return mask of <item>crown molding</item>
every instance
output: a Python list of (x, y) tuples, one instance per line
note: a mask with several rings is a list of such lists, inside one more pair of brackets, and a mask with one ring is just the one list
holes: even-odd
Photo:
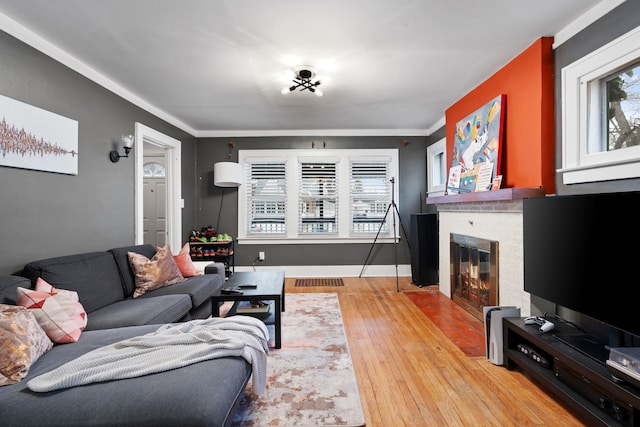
[(196, 132), (194, 129), (135, 94), (131, 92), (80, 60), (17, 22), (4, 14), (0, 13), (0, 29), (14, 37), (82, 75), (92, 81), (161, 119), (194, 136)]
[(627, 0), (603, 0), (561, 30), (555, 34), (554, 39), (553, 48), (556, 48), (587, 27)]
[(199, 138), (216, 137), (266, 137), (289, 136), (429, 136), (428, 131), (423, 129), (320, 129), (288, 130), (284, 129), (282, 130), (220, 130), (198, 131), (193, 135)]

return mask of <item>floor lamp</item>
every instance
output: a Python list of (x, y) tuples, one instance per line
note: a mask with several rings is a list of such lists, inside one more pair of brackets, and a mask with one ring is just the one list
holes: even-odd
[(222, 188), (222, 195), (216, 228), (216, 232), (219, 231), (219, 226), (225, 194), (225, 189), (229, 187), (239, 187), (242, 183), (242, 168), (240, 164), (231, 161), (231, 149), (235, 148), (235, 144), (232, 140), (229, 144), (229, 161), (214, 163), (214, 185)]

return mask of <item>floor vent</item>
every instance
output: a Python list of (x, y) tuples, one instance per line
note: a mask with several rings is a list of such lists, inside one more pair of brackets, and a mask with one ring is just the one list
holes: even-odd
[(305, 279), (296, 279), (295, 286), (299, 286), (303, 287), (310, 286), (344, 286), (343, 278), (307, 278)]

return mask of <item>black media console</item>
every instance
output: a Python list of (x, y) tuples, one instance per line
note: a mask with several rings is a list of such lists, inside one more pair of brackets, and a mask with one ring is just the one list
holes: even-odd
[(588, 355), (589, 349), (585, 352), (570, 344), (571, 340), (566, 337), (585, 337), (572, 326), (556, 322), (553, 332), (540, 332), (537, 325), (524, 325), (524, 318), (503, 318), (503, 325), (503, 360), (507, 369), (512, 370), (518, 367), (556, 397), (561, 400), (589, 425), (640, 427), (640, 390), (628, 384), (614, 381), (604, 362), (602, 348), (596, 343), (587, 341), (596, 351)]

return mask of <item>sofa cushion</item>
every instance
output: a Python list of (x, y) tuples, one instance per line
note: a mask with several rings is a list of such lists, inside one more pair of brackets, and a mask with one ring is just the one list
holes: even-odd
[(124, 300), (124, 291), (118, 268), (111, 253), (107, 252), (93, 252), (46, 259), (28, 263), (24, 268), (23, 275), (31, 280), (34, 285), (39, 276), (56, 288), (76, 291), (83, 306), (88, 313), (118, 301)]
[[(251, 367), (242, 357), (226, 357), (201, 362), (166, 372), (128, 379), (91, 384), (43, 394), (30, 392), (26, 384), (30, 379), (47, 372), (91, 350), (125, 339), (155, 331), (160, 325), (149, 325), (96, 331), (85, 331), (77, 343), (56, 346), (36, 362), (27, 376), (20, 383), (0, 388), (0, 410), (3, 426), (40, 426), (44, 425), (85, 426), (89, 424), (112, 426), (229, 426), (240, 398), (251, 375)], [(131, 405), (132, 400), (141, 398), (145, 399), (143, 405)], [(25, 417), (25, 408), (38, 408), (29, 412)]]
[(155, 247), (149, 244), (145, 244), (139, 245), (115, 248), (109, 250), (115, 260), (117, 266), (120, 274), (126, 298), (132, 296), (135, 290), (135, 276), (129, 262), (128, 252), (134, 252), (145, 256), (148, 258), (152, 258), (156, 251)]
[(136, 298), (152, 290), (182, 282), (185, 280), (180, 271), (171, 253), (168, 245), (166, 245), (159, 249), (151, 259), (143, 255), (132, 252), (127, 253), (129, 261), (135, 276), (135, 280), (136, 288), (132, 297)]
[(187, 294), (166, 295), (162, 296), (132, 299), (132, 298), (117, 302), (92, 312), (88, 317), (88, 322), (85, 330), (92, 330), (123, 327), (128, 326), (169, 323), (180, 321), (184, 318), (192, 307), (190, 298)]
[(17, 304), (27, 308), (33, 313), (42, 329), (54, 343), (63, 343), (76, 342), (87, 323), (87, 315), (79, 300), (76, 292), (67, 290), (57, 290), (41, 278), (37, 278), (36, 289), (34, 290), (17, 287)]
[(147, 297), (155, 297), (161, 295), (166, 295), (179, 294), (188, 295), (191, 299), (192, 306), (196, 307), (208, 301), (212, 296), (220, 294), (220, 290), (224, 285), (216, 276), (204, 275), (190, 277), (183, 282), (160, 288), (154, 290), (142, 295), (139, 299)]
[(16, 301), (16, 288), (18, 287), (29, 288), (33, 287), (31, 281), (25, 277), (13, 275), (8, 275), (6, 276), (0, 276), (0, 304), (6, 304), (15, 305)]
[(53, 344), (41, 328), (32, 312), (23, 307), (10, 305), (0, 304), (0, 386), (17, 383), (28, 374), (31, 366), (35, 361), (52, 348)]

